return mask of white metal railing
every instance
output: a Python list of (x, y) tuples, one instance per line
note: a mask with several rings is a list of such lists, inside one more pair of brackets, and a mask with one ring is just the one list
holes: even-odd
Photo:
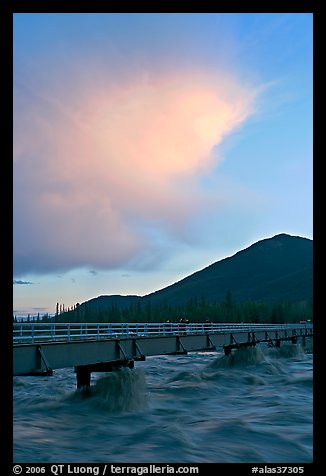
[(245, 323), (238, 324), (232, 323), (174, 323), (166, 322), (162, 323), (52, 323), (13, 323), (13, 344), (27, 344), (51, 341), (95, 340), (106, 339), (119, 339), (137, 337), (153, 337), (177, 335), (190, 335), (210, 333), (221, 333), (237, 331), (240, 332), (248, 332), (293, 329), (312, 329), (313, 326), (311, 322), (288, 324), (267, 324)]

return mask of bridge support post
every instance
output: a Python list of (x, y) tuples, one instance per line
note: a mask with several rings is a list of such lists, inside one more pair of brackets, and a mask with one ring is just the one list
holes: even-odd
[[(53, 375), (53, 371), (49, 366), (49, 365), (40, 345), (37, 347), (36, 364), (36, 368), (41, 370), (35, 370), (35, 375), (42, 375), (51, 376)], [(42, 370), (42, 362), (44, 365), (46, 370)]]
[(226, 356), (230, 355), (232, 350), (232, 346), (230, 345), (224, 345), (223, 348), (224, 348), (224, 352), (225, 356)]
[(83, 387), (86, 391), (90, 390), (91, 372), (88, 368), (84, 366), (79, 366), (81, 367), (75, 367), (75, 371), (77, 379), (77, 389), (82, 389)]

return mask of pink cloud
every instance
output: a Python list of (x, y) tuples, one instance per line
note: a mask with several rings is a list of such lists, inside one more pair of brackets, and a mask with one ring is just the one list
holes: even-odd
[(200, 189), (198, 178), (216, 166), (217, 158), (211, 150), (252, 114), (254, 109), (255, 91), (240, 84), (233, 77), (222, 74), (202, 74), (185, 72), (178, 74), (167, 74), (163, 77), (136, 76), (120, 84), (110, 81), (97, 83), (95, 89), (90, 81), (79, 86), (68, 96), (58, 84), (51, 88), (51, 94), (42, 88), (22, 93), (19, 89), (16, 98), (14, 137), (14, 172), (15, 180), (14, 215), (15, 233), (14, 238), (15, 264), (17, 272), (34, 271), (62, 270), (80, 266), (113, 267), (126, 263), (145, 247), (151, 245), (146, 229), (151, 226), (176, 239), (181, 236), (183, 226), (189, 216), (199, 212), (206, 198), (204, 191)]

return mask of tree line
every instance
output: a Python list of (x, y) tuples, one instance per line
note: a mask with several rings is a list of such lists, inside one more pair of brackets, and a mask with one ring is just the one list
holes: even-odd
[(149, 301), (138, 301), (123, 308), (113, 305), (109, 307), (95, 307), (94, 303), (90, 304), (86, 302), (82, 306), (78, 303), (74, 306), (63, 310), (57, 307), (55, 315), (51, 318), (45, 317), (42, 322), (109, 322), (115, 323), (128, 322), (132, 323), (143, 322), (164, 322), (168, 320), (172, 322), (179, 322), (182, 318), (194, 322), (228, 322), (239, 323), (243, 322), (264, 323), (289, 323), (313, 319), (313, 308), (312, 301), (270, 303), (251, 301), (237, 302), (233, 300), (231, 291), (227, 291), (224, 301), (218, 302), (210, 302), (205, 299), (191, 298), (184, 304), (173, 305), (166, 303), (154, 304)]

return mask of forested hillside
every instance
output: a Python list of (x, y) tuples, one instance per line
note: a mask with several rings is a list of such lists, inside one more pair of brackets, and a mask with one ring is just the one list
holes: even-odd
[(148, 322), (171, 320), (176, 322), (182, 318), (200, 322), (207, 320), (217, 322), (285, 322), (312, 319), (312, 293), (313, 241), (305, 238), (281, 234), (258, 242), (232, 256), (219, 261), (165, 288), (145, 296), (122, 296), (116, 295), (100, 296), (75, 306), (67, 311), (56, 314), (55, 320), (61, 322)]

